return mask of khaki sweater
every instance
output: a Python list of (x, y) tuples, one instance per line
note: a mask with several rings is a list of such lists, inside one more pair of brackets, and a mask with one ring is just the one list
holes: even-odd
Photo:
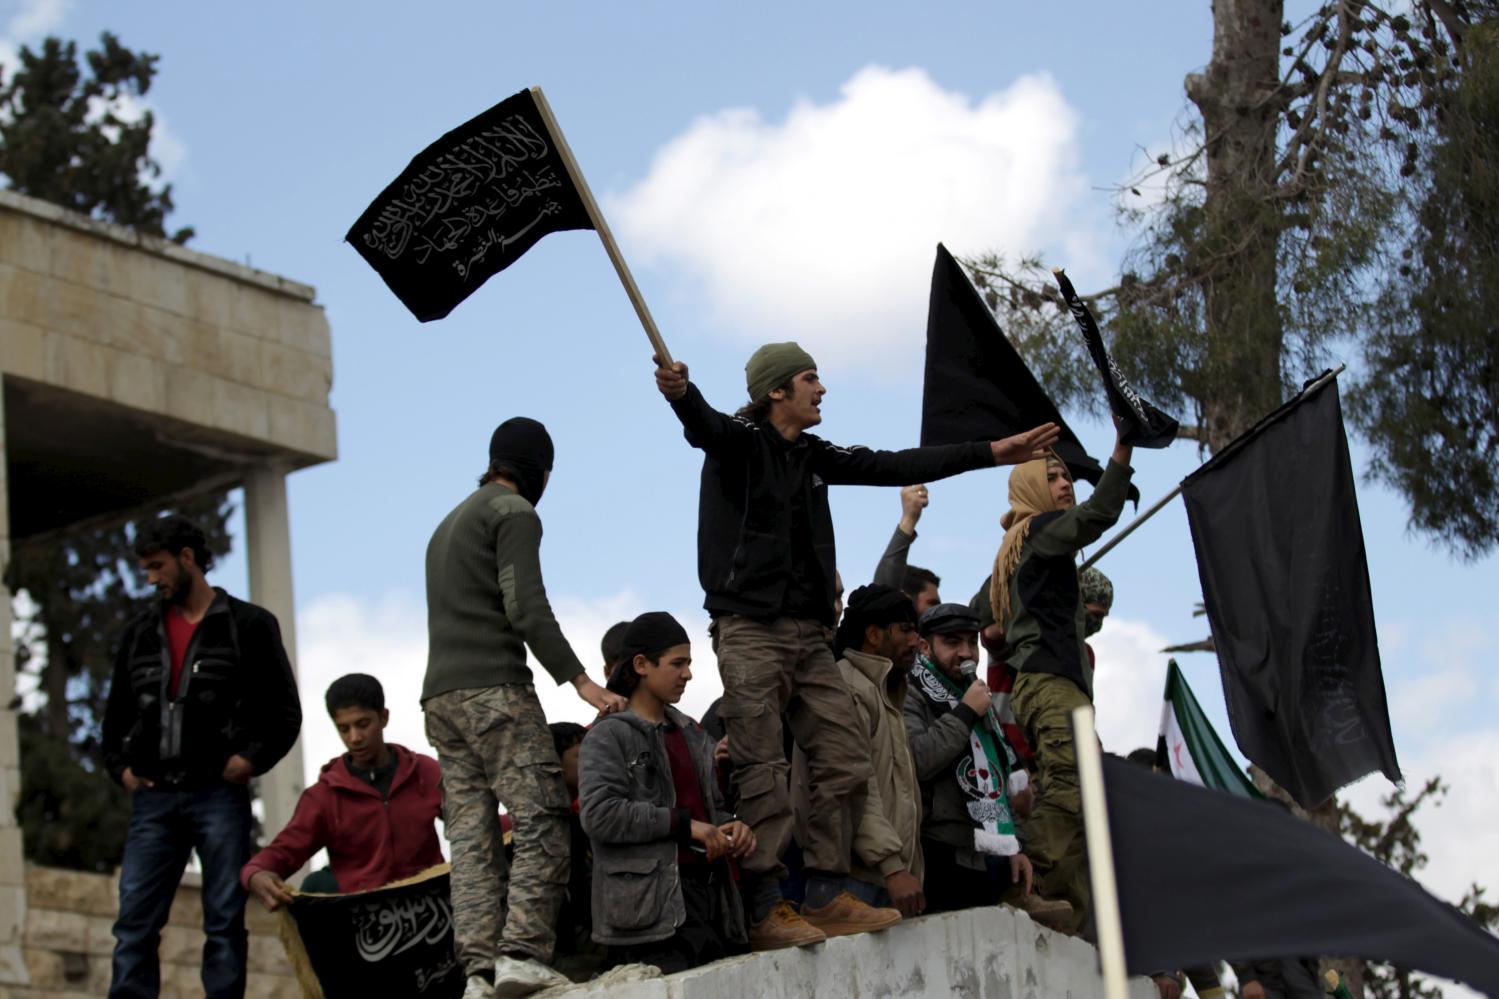
[(585, 671), (561, 631), (545, 594), (539, 558), (542, 524), (533, 506), (505, 485), (491, 483), (480, 487), (448, 514), (435, 531), (426, 553), (429, 650), (422, 700), (454, 690), (534, 682), (526, 660), (526, 646), (560, 685)]

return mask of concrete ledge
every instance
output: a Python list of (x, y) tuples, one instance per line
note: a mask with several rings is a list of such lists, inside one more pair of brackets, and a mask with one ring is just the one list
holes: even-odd
[[(1013, 908), (997, 907), (916, 918), (881, 933), (836, 938), (816, 947), (749, 955), (671, 976), (628, 980), (616, 973), (599, 982), (546, 994), (580, 999), (716, 999), (751, 995), (765, 999), (870, 999), (917, 996), (981, 999), (1098, 999), (1103, 993), (1096, 949), (1088, 943), (1044, 929)], [(1130, 999), (1156, 999), (1157, 990), (1147, 978), (1131, 980)]]

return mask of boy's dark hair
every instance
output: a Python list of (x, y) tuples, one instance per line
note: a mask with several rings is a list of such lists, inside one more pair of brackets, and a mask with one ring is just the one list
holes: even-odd
[(555, 751), (560, 758), (565, 751), (575, 746), (580, 745), (587, 733), (587, 729), (582, 725), (571, 722), (555, 722), (548, 725), (554, 744)]
[(1157, 750), (1145, 747), (1140, 747), (1130, 752), (1126, 758), (1130, 763), (1150, 770), (1155, 770), (1158, 758)]
[(325, 705), (330, 718), (339, 710), (350, 708), (361, 708), (371, 710), (377, 713), (384, 711), (385, 703), (383, 688), (378, 679), (368, 674), (354, 673), (337, 678), (329, 687), (325, 696)]
[(620, 621), (613, 625), (604, 633), (601, 643), (601, 650), (605, 667), (606, 680), (623, 654), (624, 640), (630, 621)]
[(940, 589), (940, 578), (930, 570), (916, 566), (907, 565), (902, 577), (900, 589), (914, 601), (928, 585), (935, 587)]
[(176, 558), (183, 549), (192, 549), (195, 563), (205, 572), (211, 569), (214, 560), (212, 552), (208, 549), (206, 536), (200, 527), (185, 517), (173, 513), (137, 526), (132, 550), (138, 559), (164, 551)]

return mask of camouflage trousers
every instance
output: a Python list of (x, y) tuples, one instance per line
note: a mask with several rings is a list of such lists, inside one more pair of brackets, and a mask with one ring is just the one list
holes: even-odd
[[(427, 735), (441, 765), (445, 826), (451, 849), (451, 895), (458, 957), (469, 975), (492, 968), (497, 955), (551, 961), (558, 918), (569, 876), (569, 803), (560, 763), (533, 685), (526, 684), (457, 690), (435, 696), (423, 702)], [(498, 808), (502, 802), (512, 819), (514, 861), (507, 865)]]
[(1091, 900), (1075, 748), (1071, 726), (1071, 709), (1091, 703), (1087, 696), (1073, 681), (1057, 675), (1021, 672), (1015, 681), (1011, 698), (1015, 715), (1035, 753), (1038, 774), (1035, 804), (1031, 816), (1024, 824), (1025, 852), (1033, 863), (1036, 889), (1046, 898), (1065, 900), (1071, 904), (1075, 913), (1064, 929), (1076, 933), (1088, 918)]

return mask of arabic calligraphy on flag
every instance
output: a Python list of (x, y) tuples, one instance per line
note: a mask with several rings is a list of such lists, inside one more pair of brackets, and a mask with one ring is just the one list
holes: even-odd
[(378, 195), (349, 230), (346, 238), (418, 319), (424, 322), (444, 317), (489, 278), (510, 265), (545, 235), (557, 231), (595, 228), (590, 215), (568, 171), (557, 139), (550, 131), (531, 91), (517, 93), (438, 139), (416, 156), (402, 173)]
[(377, 995), (397, 995), (441, 999), (461, 996), (467, 980), (455, 954), (452, 910), (449, 894), (449, 867), (445, 863), (404, 881), (366, 892), (335, 895), (300, 894), (284, 912), (281, 936), (305, 995), (320, 996), (324, 999), (363, 999)]

